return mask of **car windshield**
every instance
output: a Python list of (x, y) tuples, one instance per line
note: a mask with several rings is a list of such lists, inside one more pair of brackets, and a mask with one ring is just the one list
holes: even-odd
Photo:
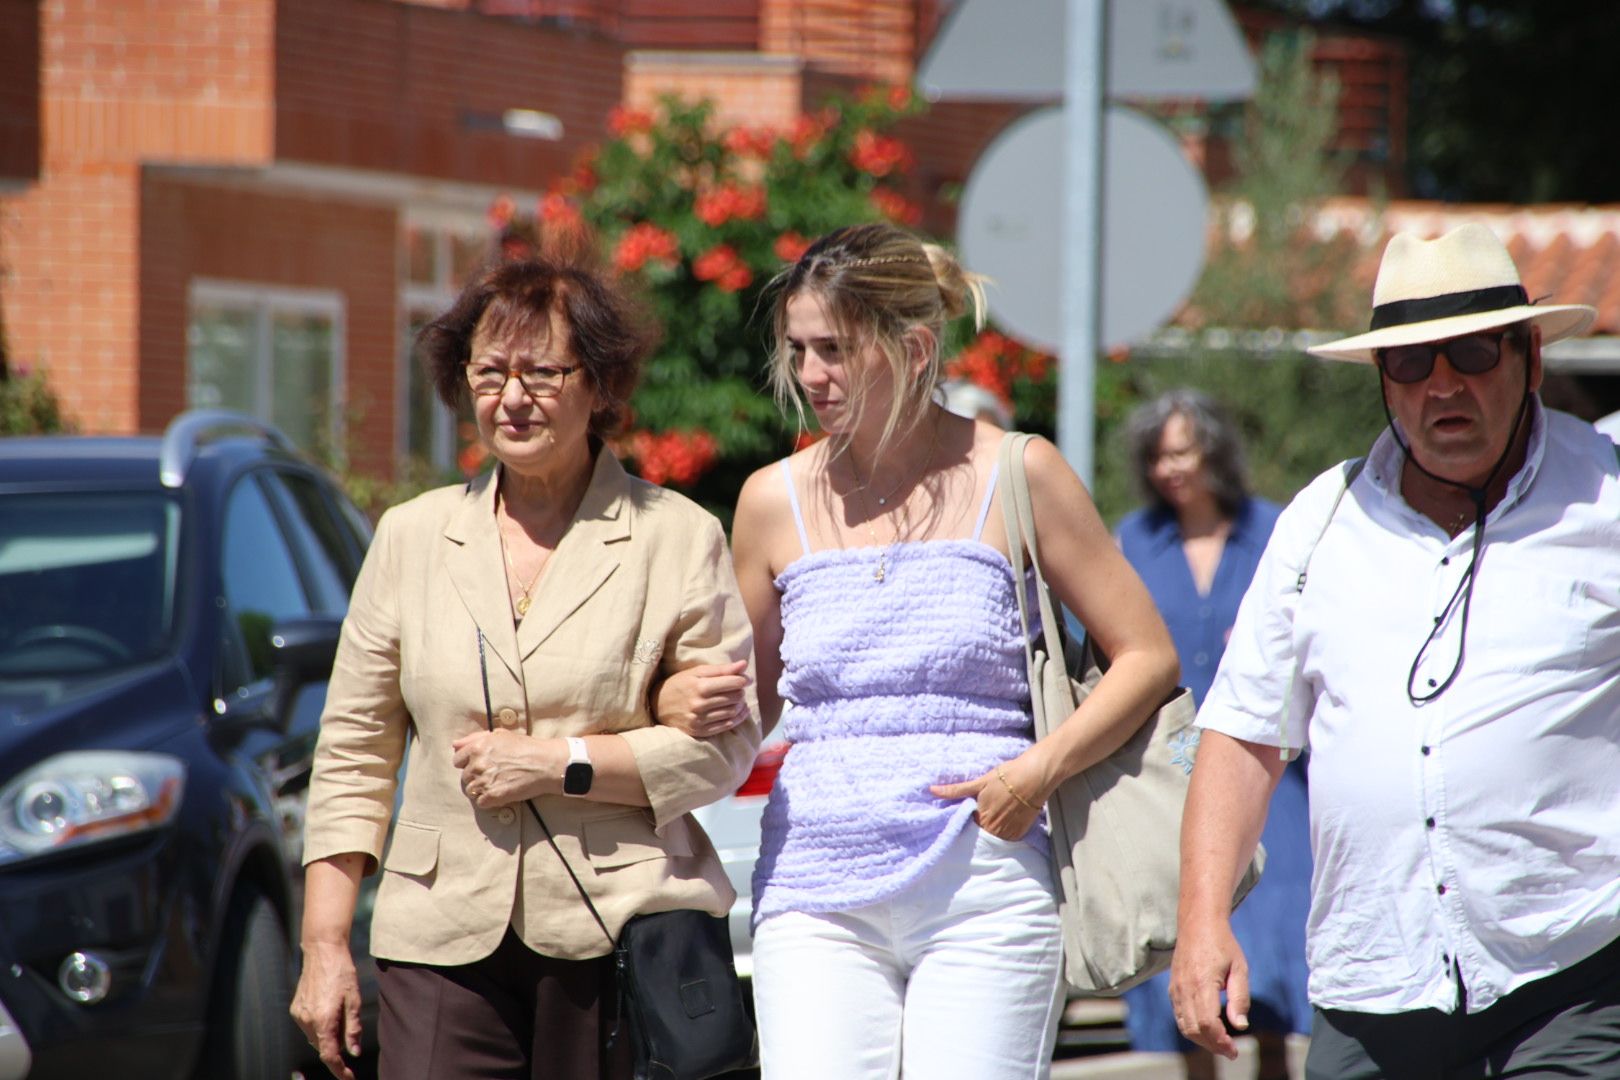
[(154, 658), (167, 650), (175, 617), (179, 521), (179, 505), (161, 494), (76, 493), (8, 495), (0, 503), (0, 679), (94, 675)]

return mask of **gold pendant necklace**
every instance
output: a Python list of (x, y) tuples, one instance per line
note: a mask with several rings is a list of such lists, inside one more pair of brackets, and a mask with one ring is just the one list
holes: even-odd
[[(855, 489), (861, 500), (865, 527), (873, 546), (878, 548), (879, 544), (873, 523), (878, 515), (868, 501), (869, 480), (863, 482), (855, 465), (853, 450), (849, 450), (848, 467), (856, 483)], [(886, 579), (888, 555), (895, 545), (899, 543), (901, 532), (897, 526), (894, 540), (880, 550), (873, 576), (874, 582), (881, 583)], [(913, 483), (920, 483), (929, 470), (937, 448), (940, 421), (936, 417), (931, 437), (928, 453)], [(907, 485), (904, 478), (885, 495), (875, 498), (885, 517), (888, 513), (887, 502)], [(903, 501), (896, 509), (904, 509)]]
[(520, 594), (514, 604), (517, 615), (520, 619), (526, 615), (531, 605), (531, 593), (544, 567), (544, 561), (527, 584), (525, 586), (512, 560), (503, 532), (500, 536), (502, 550), (508, 567), (512, 575), (512, 580), (519, 586)]

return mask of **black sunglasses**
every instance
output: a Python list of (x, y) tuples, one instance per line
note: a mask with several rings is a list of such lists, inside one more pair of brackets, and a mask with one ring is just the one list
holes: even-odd
[(1417, 383), (1431, 376), (1437, 355), (1443, 352), (1454, 370), (1465, 375), (1484, 374), (1499, 365), (1504, 332), (1474, 334), (1455, 338), (1448, 341), (1397, 346), (1375, 350), (1379, 365), (1392, 382), (1403, 384)]

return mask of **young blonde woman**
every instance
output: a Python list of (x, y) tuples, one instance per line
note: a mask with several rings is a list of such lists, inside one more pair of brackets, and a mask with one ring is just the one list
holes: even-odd
[(1090, 628), (1115, 662), (1096, 692), (1054, 738), (1034, 744), (1015, 589), (995, 497), (999, 428), (948, 413), (934, 402), (944, 323), (982, 305), (979, 285), (949, 254), (887, 224), (840, 229), (817, 240), (777, 283), (772, 377), (782, 399), (812, 411), (828, 438), (751, 476), (740, 495), (733, 531), (738, 581), (755, 630), (761, 711), (768, 726), (792, 703), (785, 725), (793, 746), (764, 813), (762, 851), (754, 876), (754, 979), (765, 1078), (1029, 1078), (1047, 1075), (1061, 1003), (1059, 925), (1040, 807), (1057, 783), (1115, 749), (1176, 681), (1175, 651), (1147, 593), (1112, 541), (1081, 482), (1049, 442), (1032, 443), (1026, 462), (1045, 574), (1062, 600)]

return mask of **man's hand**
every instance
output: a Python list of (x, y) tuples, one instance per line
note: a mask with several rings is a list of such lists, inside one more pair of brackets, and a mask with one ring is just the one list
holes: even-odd
[(361, 1047), (360, 994), (353, 958), (347, 946), (335, 943), (309, 943), (304, 946), (303, 969), (290, 1010), (293, 1018), (332, 1075), (340, 1080), (354, 1080), (354, 1075), (344, 1059), (345, 1052), (351, 1057), (358, 1056)]
[(1196, 1044), (1232, 1060), (1237, 1058), (1237, 1047), (1222, 1018), (1221, 991), (1226, 991), (1225, 1020), (1238, 1032), (1248, 1028), (1249, 986), (1247, 962), (1230, 928), (1229, 919), (1221, 919), (1181, 926), (1171, 969), (1170, 995), (1176, 1020), (1182, 1035)]

